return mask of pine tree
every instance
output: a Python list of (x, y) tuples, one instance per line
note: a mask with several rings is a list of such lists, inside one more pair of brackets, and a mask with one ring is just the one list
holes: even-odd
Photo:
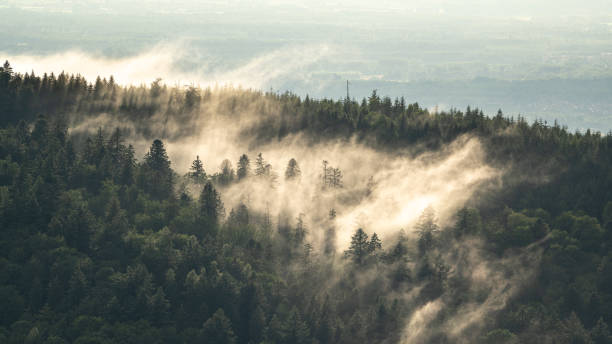
[(248, 324), (248, 332), (249, 338), (252, 342), (256, 343), (260, 343), (263, 336), (264, 329), (266, 324), (265, 322), (266, 320), (265, 315), (261, 307), (257, 306), (251, 314)]
[(13, 70), (8, 60), (7, 59), (1, 68), (0, 66), (0, 89), (5, 88), (7, 88), (11, 79), (13, 75)]
[(156, 138), (153, 142), (148, 153), (145, 155), (144, 159), (147, 166), (154, 171), (163, 172), (167, 172), (169, 169), (171, 164), (167, 154), (166, 150), (162, 141)]
[(265, 169), (264, 175), (267, 177), (269, 183), (269, 187), (274, 188), (278, 178), (278, 176), (272, 169), (272, 167), (270, 163), (266, 164)]
[[(104, 84), (101, 79), (99, 75), (96, 79), (95, 84), (93, 89), (94, 95), (95, 98), (99, 98), (102, 96), (104, 89)], [(53, 74), (50, 76), (53, 77)]]
[(217, 226), (220, 220), (224, 215), (224, 211), (223, 204), (217, 192), (210, 181), (207, 182), (202, 190), (200, 197), (200, 214), (199, 216), (202, 223), (208, 230), (216, 231)]
[(226, 316), (223, 310), (220, 308), (203, 324), (202, 333), (202, 339), (204, 343), (219, 343), (232, 344), (236, 343), (236, 337), (233, 331), (231, 321)]
[(289, 160), (285, 173), (285, 179), (288, 180), (292, 180), (299, 179), (301, 175), (301, 171), (297, 162), (297, 161), (293, 158)]
[(8, 74), (9, 76), (13, 74), (13, 70), (8, 60), (5, 60), (5, 64), (4, 62), (3, 67), (0, 68), (0, 72)]
[(76, 307), (79, 303), (86, 295), (86, 290), (88, 283), (86, 278), (81, 268), (79, 263), (75, 268), (69, 281), (68, 297), (71, 307)]
[(185, 93), (185, 107), (189, 110), (191, 110), (197, 108), (200, 104), (201, 100), (200, 89), (192, 86), (190, 87), (189, 87)]
[(324, 160), (323, 163), (323, 176), (322, 174), (323, 189), (332, 188), (340, 188), (343, 186), (342, 181), (342, 173), (339, 168), (335, 168), (331, 166), (328, 167), (328, 162)]
[(591, 329), (590, 334), (592, 340), (594, 344), (612, 344), (612, 336), (610, 332), (609, 328), (605, 321), (600, 317), (597, 322), (595, 326)]
[(342, 180), (342, 173), (340, 169), (338, 168), (333, 168), (331, 171), (331, 186), (334, 188), (342, 188), (343, 185)]
[(433, 208), (429, 207), (424, 210), (418, 221), (416, 228), (418, 235), (418, 246), (419, 252), (421, 256), (425, 255), (427, 252), (433, 248), (436, 234), (440, 231), (435, 221), (435, 214)]
[(167, 318), (169, 314), (168, 311), (170, 307), (170, 303), (166, 297), (165, 293), (162, 287), (158, 287), (153, 295), (147, 297), (147, 301), (150, 312), (150, 318), (153, 323), (157, 326), (161, 325)]
[(105, 214), (104, 222), (101, 230), (97, 235), (96, 241), (97, 253), (102, 259), (115, 260), (121, 259), (124, 254), (122, 236), (129, 230), (129, 224), (124, 210), (121, 209), (119, 199), (115, 196), (113, 196), (108, 203)]
[(276, 313), (274, 314), (270, 320), (266, 329), (266, 334), (265, 336), (267, 340), (273, 343), (284, 343), (284, 339), (285, 335), (283, 325), (280, 320)]
[(284, 324), (284, 338), (286, 343), (304, 344), (309, 342), (310, 330), (307, 325), (302, 319), (296, 307), (294, 306)]
[(335, 253), (336, 249), (336, 230), (334, 222), (336, 217), (336, 211), (332, 208), (329, 212), (329, 218), (330, 226), (326, 231), (324, 235), (324, 245), (323, 250), (326, 255), (331, 255)]
[(232, 209), (230, 213), (228, 221), (233, 225), (240, 227), (249, 225), (249, 214), (247, 206), (243, 203), (240, 203), (236, 210)]
[(397, 243), (393, 247), (390, 252), (386, 256), (385, 258), (390, 264), (399, 260), (403, 260), (408, 251), (406, 243), (407, 239), (406, 238), (403, 230), (400, 231)]
[(266, 175), (266, 163), (264, 159), (263, 158), (262, 153), (259, 153), (256, 159), (255, 166), (256, 166), (255, 171), (255, 175), (258, 176), (262, 176)]
[(458, 211), (457, 216), (457, 221), (454, 229), (454, 233), (456, 237), (461, 237), (465, 235), (477, 234), (480, 230), (481, 222), (479, 214), (477, 210), (465, 207)]
[(196, 158), (192, 163), (189, 174), (190, 178), (192, 179), (194, 183), (199, 184), (203, 184), (206, 180), (206, 173), (205, 173), (202, 161), (199, 158), (199, 156), (196, 156)]
[(297, 219), (297, 223), (295, 231), (294, 240), (295, 238), (295, 245), (298, 246), (302, 244), (305, 238), (307, 230), (306, 229), (304, 222), (304, 218), (305, 214), (301, 213), (300, 213)]
[(372, 91), (372, 93), (368, 99), (368, 104), (370, 112), (372, 112), (379, 111), (381, 106), (380, 102), (380, 98), (377, 94), (377, 90), (376, 89)]
[(587, 344), (592, 343), (589, 332), (585, 329), (581, 321), (577, 316), (575, 312), (572, 312), (569, 317), (564, 320), (561, 324), (561, 328), (558, 334), (563, 343), (583, 343)]
[(239, 181), (249, 176), (250, 172), (250, 162), (248, 156), (244, 153), (239, 159), (238, 166), (236, 174), (237, 174), (237, 178)]
[(351, 238), (351, 243), (349, 249), (345, 252), (345, 256), (349, 257), (353, 262), (359, 265), (363, 264), (366, 258), (370, 251), (369, 248), (370, 244), (368, 240), (368, 235), (359, 227)]
[(143, 170), (140, 178), (142, 186), (154, 197), (158, 199), (168, 199), (173, 193), (173, 172), (170, 167), (170, 162), (164, 145), (161, 140), (155, 139), (149, 151), (144, 158), (144, 172)]
[(122, 152), (121, 163), (121, 169), (119, 177), (119, 183), (124, 185), (128, 185), (128, 186), (132, 184), (134, 180), (134, 174), (136, 163), (134, 148), (131, 144)]
[(221, 171), (220, 175), (218, 176), (218, 180), (219, 184), (224, 185), (228, 185), (233, 182), (234, 178), (234, 170), (233, 170), (231, 162), (227, 159), (225, 159), (222, 163), (220, 167)]
[(371, 253), (375, 252), (375, 251), (383, 249), (382, 248), (382, 243), (377, 234), (375, 233), (373, 233), (373, 234), (368, 245), (368, 251)]

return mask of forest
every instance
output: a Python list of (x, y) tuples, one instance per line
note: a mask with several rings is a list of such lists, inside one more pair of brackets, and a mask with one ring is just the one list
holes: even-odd
[(291, 94), (221, 86), (204, 88), (167, 86), (159, 79), (149, 85), (127, 86), (117, 84), (112, 77), (87, 80), (78, 75), (14, 73), (8, 60), (0, 71), (0, 343), (546, 343), (611, 343), (612, 299), (612, 133), (570, 131), (560, 124), (505, 115), (501, 110), (490, 116), (475, 108), (435, 112), (401, 98), (393, 99), (373, 93), (366, 99), (312, 99)]

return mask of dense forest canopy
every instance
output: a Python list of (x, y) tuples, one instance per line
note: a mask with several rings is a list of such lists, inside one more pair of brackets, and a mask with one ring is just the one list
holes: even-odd
[(147, 86), (120, 86), (111, 77), (89, 81), (77, 75), (17, 74), (7, 61), (0, 70), (0, 300), (0, 342), (13, 343), (457, 343), (611, 343), (612, 299), (612, 133), (571, 132), (558, 124), (507, 117), (500, 111), (491, 117), (476, 109), (435, 112), (405, 101), (373, 94), (362, 101), (300, 98), (294, 95), (226, 87), (208, 89), (167, 87), (161, 79)]

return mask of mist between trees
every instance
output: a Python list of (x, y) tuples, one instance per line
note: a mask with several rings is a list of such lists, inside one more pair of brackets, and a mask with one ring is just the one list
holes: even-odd
[(7, 342), (70, 342), (353, 343), (374, 342), (387, 343), (610, 342), (607, 326), (612, 311), (609, 254), (612, 217), (611, 136), (597, 133), (570, 133), (561, 126), (496, 115), (489, 118), (477, 109), (434, 113), (403, 100), (380, 97), (375, 91), (364, 101), (301, 98), (294, 95), (230, 88), (171, 88), (158, 80), (147, 86), (119, 86), (110, 78), (89, 83), (79, 76), (14, 74), (7, 62), (0, 72), (0, 110), (2, 121), (0, 157), (0, 213), (2, 217), (0, 299), (6, 310), (0, 320), (0, 338)]

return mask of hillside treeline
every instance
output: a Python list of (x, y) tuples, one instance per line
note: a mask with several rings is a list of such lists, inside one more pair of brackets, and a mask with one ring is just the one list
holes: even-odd
[[(611, 343), (612, 294), (612, 135), (568, 131), (559, 125), (508, 118), (500, 112), (490, 118), (477, 109), (433, 113), (401, 99), (393, 100), (374, 93), (364, 101), (320, 99), (237, 89), (170, 88), (157, 81), (148, 86), (121, 86), (100, 78), (91, 84), (80, 76), (16, 74), (7, 62), (0, 71), (0, 302), (0, 343), (394, 343), (410, 338), (418, 330), (411, 326), (415, 313), (431, 303), (445, 305), (419, 330), (421, 341), (441, 343)], [(338, 249), (335, 234), (335, 209), (327, 209), (325, 228), (310, 228), (301, 214), (282, 222), (280, 214), (259, 213), (242, 204), (227, 210), (219, 196), (229, 184), (269, 175), (255, 157), (235, 157), (237, 170), (203, 171), (207, 163), (196, 157), (187, 174), (180, 175), (168, 156), (164, 140), (194, 132), (212, 111), (230, 121), (247, 121), (243, 135), (252, 142), (271, 142), (292, 134), (304, 135), (314, 142), (351, 137), (384, 151), (413, 146), (415, 152), (437, 150), (461, 135), (474, 135), (485, 143), (488, 162), (506, 170), (501, 191), (484, 192), (458, 212), (452, 225), (440, 227), (433, 210), (427, 208), (414, 228), (381, 242), (375, 230), (355, 228), (347, 250)], [(105, 127), (84, 138), (69, 133), (70, 127), (103, 114), (134, 123), (132, 133)], [(491, 273), (480, 283), (474, 282), (473, 269), (484, 261), (495, 265), (504, 277)], [(138, 157), (130, 143), (130, 135), (150, 137), (149, 151)], [(299, 176), (299, 156), (280, 167), (287, 182)], [(307, 239), (309, 231), (325, 232), (325, 246), (316, 247)], [(519, 276), (528, 258), (537, 254), (528, 276)], [(464, 311), (480, 309), (486, 316), (463, 319)], [(319, 192), (330, 192), (324, 183)]]

